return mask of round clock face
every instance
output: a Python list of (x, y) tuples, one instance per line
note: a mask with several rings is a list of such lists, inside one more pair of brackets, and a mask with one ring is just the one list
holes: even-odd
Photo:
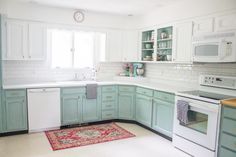
[(83, 12), (79, 11), (76, 11), (74, 14), (74, 19), (75, 21), (80, 23), (84, 21), (84, 16)]

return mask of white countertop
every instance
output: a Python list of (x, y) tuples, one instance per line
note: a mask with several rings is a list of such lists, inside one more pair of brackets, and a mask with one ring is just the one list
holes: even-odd
[(190, 87), (186, 85), (177, 85), (162, 83), (158, 83), (140, 82), (141, 83), (135, 82), (116, 81), (97, 81), (99, 82), (93, 81), (62, 81), (60, 82), (53, 82), (25, 83), (11, 84), (7, 84), (3, 85), (3, 89), (23, 89), (42, 88), (63, 87), (75, 87), (86, 86), (86, 84), (92, 83), (96, 83), (99, 85), (132, 85), (147, 88), (155, 90), (163, 91), (167, 92), (174, 93), (181, 91), (186, 91), (195, 89), (196, 91), (196, 87)]

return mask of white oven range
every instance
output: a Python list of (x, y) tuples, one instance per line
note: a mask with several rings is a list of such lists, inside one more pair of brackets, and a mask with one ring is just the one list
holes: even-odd
[[(215, 76), (211, 75), (201, 75), (199, 81), (200, 83), (199, 90), (191, 91), (180, 92), (176, 93), (176, 102), (174, 118), (173, 141), (173, 145), (177, 148), (195, 157), (217, 157), (217, 146), (219, 129), (220, 111), (221, 109), (220, 100), (236, 97), (236, 77)], [(177, 113), (177, 107), (178, 101), (182, 101), (187, 102), (188, 106), (187, 116), (188, 122), (184, 124), (179, 121)]]

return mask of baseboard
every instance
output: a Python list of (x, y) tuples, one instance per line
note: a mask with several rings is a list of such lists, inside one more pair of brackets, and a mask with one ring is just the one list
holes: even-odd
[(114, 122), (129, 123), (138, 125), (156, 134), (157, 134), (162, 137), (170, 141), (172, 141), (172, 138), (157, 131), (142, 124), (134, 120), (127, 120), (117, 119), (113, 119), (111, 120), (106, 120), (94, 122), (91, 122), (79, 124), (67, 125), (59, 127), (62, 129), (66, 128), (70, 128), (79, 127), (86, 126), (100, 124), (111, 123), (109, 122)]
[[(140, 126), (154, 133), (159, 135), (160, 136), (161, 136), (166, 139), (172, 141), (172, 138), (161, 133), (140, 123), (134, 120), (129, 120), (117, 119), (113, 119), (111, 120), (104, 120), (95, 122), (91, 122), (78, 124), (69, 125), (61, 126), (60, 129), (70, 128), (86, 126), (99, 124), (103, 124), (113, 122), (119, 122), (124, 123), (135, 124)], [(2, 134), (1, 132), (0, 137), (7, 136), (23, 134), (26, 134), (30, 132), (28, 130), (24, 130), (22, 131), (11, 132), (3, 133)]]
[(0, 137), (9, 136), (15, 135), (26, 134), (28, 133), (28, 130), (22, 130), (24, 131), (20, 131), (10, 132), (2, 133), (1, 132)]

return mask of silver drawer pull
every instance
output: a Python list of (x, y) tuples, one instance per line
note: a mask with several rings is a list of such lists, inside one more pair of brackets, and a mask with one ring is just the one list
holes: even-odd
[(112, 107), (112, 105), (106, 105), (106, 107)]
[(112, 98), (112, 96), (106, 96), (106, 98)]
[(106, 116), (112, 116), (112, 114), (106, 114)]

